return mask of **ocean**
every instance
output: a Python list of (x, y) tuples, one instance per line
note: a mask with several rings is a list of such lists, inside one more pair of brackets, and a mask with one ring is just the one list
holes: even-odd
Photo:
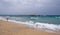
[(41, 30), (49, 32), (60, 33), (60, 15), (40, 15), (42, 16), (38, 15), (17, 15), (19, 16), (15, 15), (17, 16), (13, 15), (14, 16), (10, 15), (7, 16), (3, 15), (5, 16), (0, 16), (0, 20), (6, 20), (7, 17), (8, 19), (8, 21), (14, 22), (27, 25), (27, 26), (32, 27), (36, 29), (36, 28)]

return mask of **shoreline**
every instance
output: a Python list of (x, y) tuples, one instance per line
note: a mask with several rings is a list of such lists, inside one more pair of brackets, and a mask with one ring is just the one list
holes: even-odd
[(60, 34), (59, 31), (60, 33), (60, 29), (58, 30), (59, 29), (55, 30), (54, 30), (46, 28), (38, 28), (38, 25), (37, 27), (33, 24), (34, 25), (25, 24), (23, 21), (23, 23), (19, 21), (12, 20), (8, 20), (8, 21), (6, 19), (4, 20), (3, 18), (3, 21), (12, 22), (12, 23), (17, 24), (19, 24), (27, 26), (29, 28), (34, 29), (45, 32), (51, 33)]
[(0, 20), (0, 31), (1, 29), (0, 34), (3, 34), (4, 32), (4, 35), (6, 34), (7, 35), (7, 34), (11, 35), (9, 34), (14, 35), (26, 35), (24, 34), (29, 35), (60, 35), (60, 34), (50, 33), (41, 31), (34, 29), (30, 28), (25, 25), (12, 22), (9, 22)]

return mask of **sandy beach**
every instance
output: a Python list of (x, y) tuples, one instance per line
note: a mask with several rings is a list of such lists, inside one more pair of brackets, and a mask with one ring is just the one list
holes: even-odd
[(5, 21), (1, 21), (0, 19), (0, 35), (60, 35), (60, 34), (50, 33), (45, 32), (34, 29), (30, 28), (25, 25), (14, 23)]

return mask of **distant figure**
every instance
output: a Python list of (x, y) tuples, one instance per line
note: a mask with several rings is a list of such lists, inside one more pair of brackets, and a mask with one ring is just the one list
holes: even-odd
[(7, 20), (8, 22), (8, 18), (6, 18)]
[(10, 16), (6, 16), (6, 17), (7, 22)]

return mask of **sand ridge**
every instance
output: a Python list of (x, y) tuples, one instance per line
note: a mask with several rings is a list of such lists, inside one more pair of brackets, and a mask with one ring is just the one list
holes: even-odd
[(0, 35), (60, 35), (60, 34), (50, 33), (44, 32), (34, 29), (30, 28), (25, 25), (15, 23), (4, 21), (0, 21)]

